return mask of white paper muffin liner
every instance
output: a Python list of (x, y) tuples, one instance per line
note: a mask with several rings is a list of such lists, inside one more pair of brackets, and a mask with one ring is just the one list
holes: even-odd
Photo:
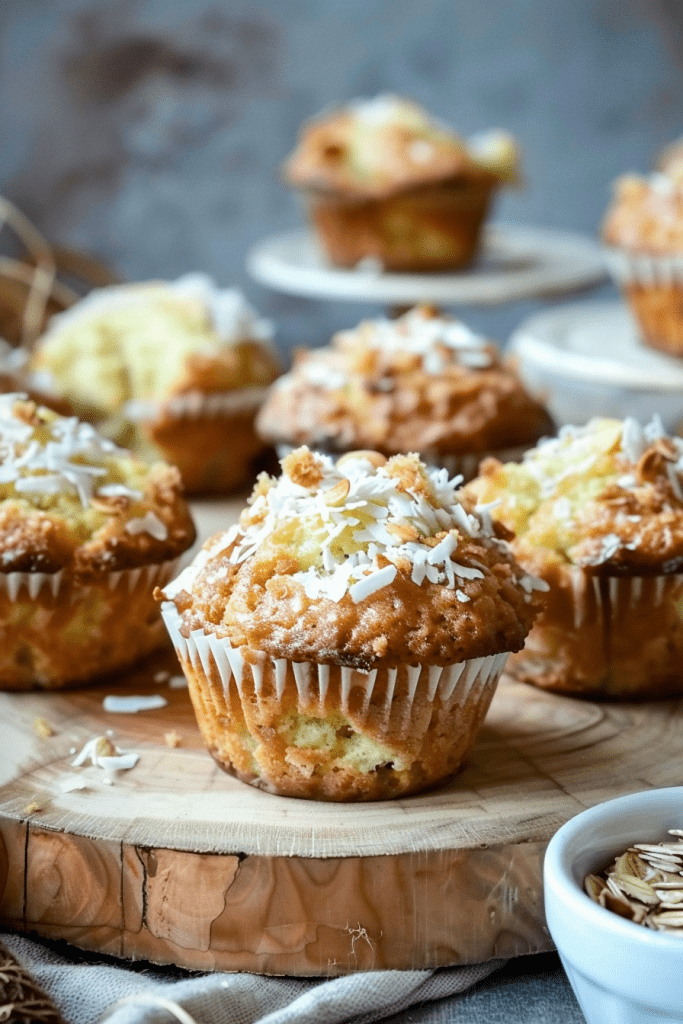
[(514, 462), (521, 462), (525, 453), (533, 444), (519, 445), (503, 449), (463, 454), (434, 454), (426, 453), (422, 456), (428, 465), (447, 469), (450, 477), (462, 475), (466, 483), (478, 475), (480, 465), (483, 460), (490, 457), (497, 458), (501, 463)]
[(81, 583), (64, 570), (53, 574), (21, 572), (0, 573), (0, 597), (3, 605), (0, 622), (3, 641), (0, 647), (0, 689), (23, 690), (36, 688), (57, 689), (123, 669), (162, 645), (165, 638), (164, 626), (152, 592), (155, 586), (164, 586), (176, 573), (178, 558), (161, 563), (101, 574), (100, 579)]
[(683, 255), (657, 256), (639, 253), (631, 253), (623, 249), (604, 247), (603, 251), (607, 268), (617, 286), (623, 288), (633, 284), (645, 287), (683, 285)]
[(581, 566), (569, 569), (569, 587), (558, 590), (551, 586), (546, 607), (532, 628), (523, 651), (513, 655), (510, 664), (511, 673), (543, 687), (577, 693), (583, 692), (612, 697), (653, 697), (683, 692), (683, 615), (677, 609), (683, 606), (683, 574), (607, 577), (588, 574)]
[[(468, 751), (487, 710), (508, 656), (508, 652), (477, 658), (446, 666), (422, 664), (376, 669), (366, 672), (353, 668), (277, 659), (249, 650), (247, 658), (225, 638), (195, 628), (187, 639), (180, 632), (180, 617), (173, 603), (163, 603), (162, 616), (181, 663), (188, 673), (192, 695), (192, 674), (198, 678), (200, 694), (192, 698), (212, 703), (200, 680), (218, 681), (229, 707), (231, 689), (236, 689), (243, 706), (255, 698), (256, 704), (282, 700), (289, 679), (295, 682), (298, 714), (324, 717), (332, 711), (341, 713), (351, 721), (356, 732), (363, 732), (366, 725), (375, 740), (395, 749), (409, 749), (416, 754), (427, 740), (432, 713), (424, 713), (425, 704), (439, 706), (439, 712), (449, 723), (448, 748), (458, 752), (456, 767)], [(453, 773), (454, 765), (449, 762), (445, 769), (427, 784), (431, 784)], [(278, 787), (261, 778), (256, 784), (277, 793)], [(332, 703), (327, 699), (333, 685), (335, 693)], [(424, 712), (415, 714), (418, 703)], [(358, 688), (363, 696), (359, 703)]]
[(683, 574), (649, 576), (609, 577), (603, 578), (588, 574), (581, 568), (576, 566), (571, 569), (572, 577), (574, 619), (575, 629), (590, 621), (616, 621), (625, 610), (637, 611), (644, 604), (646, 610), (659, 608), (683, 587)]
[(151, 422), (169, 416), (179, 419), (217, 418), (252, 412), (256, 412), (265, 399), (270, 388), (259, 386), (238, 388), (224, 392), (209, 393), (194, 391), (179, 395), (160, 402), (130, 401), (124, 407), (123, 412), (126, 417), (135, 422)]
[(0, 590), (7, 594), (11, 601), (29, 598), (34, 601), (45, 587), (56, 598), (62, 590), (70, 590), (70, 599), (72, 603), (85, 597), (104, 582), (107, 589), (112, 591), (122, 585), (130, 594), (140, 585), (150, 590), (157, 586), (163, 586), (172, 578), (179, 562), (178, 558), (164, 562), (102, 574), (101, 580), (94, 584), (87, 583), (72, 585), (73, 582), (63, 569), (55, 573), (23, 572), (0, 573)]

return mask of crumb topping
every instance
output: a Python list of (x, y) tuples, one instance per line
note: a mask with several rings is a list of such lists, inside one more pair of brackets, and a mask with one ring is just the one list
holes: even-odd
[(519, 156), (516, 144), (509, 134), (498, 129), (477, 135), (471, 140), (463, 140), (449, 127), (412, 101), (390, 94), (381, 94), (372, 99), (356, 99), (337, 111), (321, 115), (304, 125), (297, 148), (287, 161), (286, 172), (289, 179), (295, 185), (379, 195), (414, 184), (453, 177), (495, 181), (508, 181), (516, 179)]
[(81, 414), (109, 417), (129, 408), (132, 417), (149, 402), (166, 401), (197, 392), (224, 392), (270, 384), (279, 371), (279, 361), (272, 345), (273, 325), (258, 315), (238, 289), (219, 289), (208, 275), (188, 274), (174, 282), (156, 281), (97, 289), (64, 312), (53, 317), (38, 346), (31, 365), (35, 382), (67, 396)]
[(683, 168), (680, 157), (662, 171), (657, 171), (645, 176), (631, 174), (622, 176), (615, 182), (613, 198), (604, 220), (602, 230), (604, 240), (609, 244), (656, 255), (674, 254), (683, 251)]
[(83, 571), (86, 563), (99, 560), (111, 570), (139, 564), (145, 553), (156, 551), (162, 561), (191, 545), (195, 530), (180, 494), (180, 481), (176, 470), (160, 464), (151, 468), (101, 435), (90, 425), (72, 417), (63, 417), (26, 399), (24, 394), (0, 394), (0, 568), (3, 572), (22, 571), (53, 572), (77, 561)]
[(564, 426), (556, 439), (544, 440), (526, 454), (522, 465), (504, 465), (492, 459), (482, 465), (481, 476), (464, 489), (474, 500), (499, 502), (491, 514), (517, 536), (512, 547), (526, 565), (533, 554), (609, 573), (678, 571), (683, 563), (683, 438), (668, 436), (658, 415), (644, 426), (630, 416), (623, 421), (596, 418), (583, 427)]
[(417, 306), (396, 320), (380, 319), (364, 321), (357, 328), (336, 333), (329, 347), (298, 353), (293, 370), (278, 379), (256, 422), (260, 432), (271, 440), (327, 446), (337, 450), (358, 447), (376, 448), (388, 454), (418, 450), (424, 452), (472, 452), (532, 443), (553, 428), (547, 412), (525, 390), (513, 371), (502, 365), (496, 346), (458, 321), (441, 315), (429, 306)]
[[(340, 624), (346, 617), (362, 618), (362, 633), (371, 652), (363, 652), (369, 662), (395, 652), (395, 645), (387, 644), (385, 630), (409, 630), (409, 618), (424, 620), (432, 589), (448, 592), (439, 626), (448, 634), (448, 620), (486, 592), (487, 613), (494, 622), (497, 616), (488, 602), (500, 601), (520, 629), (520, 621), (533, 618), (533, 591), (546, 586), (511, 562), (506, 544), (496, 537), (488, 509), (468, 508), (458, 500), (456, 490), (462, 478), (449, 479), (446, 470), (430, 470), (414, 455), (386, 459), (373, 452), (349, 453), (337, 463), (304, 447), (287, 456), (280, 479), (260, 480), (251, 503), (235, 527), (211, 540), (192, 564), (163, 593), (184, 611), (192, 593), (213, 623), (227, 625), (243, 599), (249, 602), (252, 628), (264, 610), (284, 621), (290, 613), (297, 618), (286, 630), (288, 643), (300, 650), (312, 641), (303, 634), (315, 625), (315, 605), (322, 602), (326, 611), (319, 614), (318, 632), (334, 631), (339, 645)], [(380, 629), (366, 603), (384, 592), (384, 605), (393, 603), (393, 622)], [(282, 631), (270, 630), (270, 643), (282, 641)], [(305, 485), (300, 480), (312, 479), (311, 466), (317, 466), (316, 483)], [(457, 635), (452, 629), (449, 644), (457, 648)], [(413, 607), (403, 615), (404, 603)], [(428, 642), (421, 627), (421, 643)], [(254, 607), (258, 590), (260, 608)], [(354, 646), (347, 635), (344, 644)]]

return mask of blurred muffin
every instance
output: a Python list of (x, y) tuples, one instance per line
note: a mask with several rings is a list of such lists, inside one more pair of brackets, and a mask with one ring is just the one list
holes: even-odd
[(618, 698), (659, 696), (683, 692), (683, 439), (667, 436), (658, 418), (643, 428), (632, 418), (622, 421), (596, 418), (583, 428), (563, 427), (557, 440), (544, 441), (526, 455), (522, 465), (503, 465), (491, 459), (481, 466), (481, 476), (464, 489), (470, 500), (498, 504), (490, 511), (495, 520), (517, 536), (511, 545), (518, 562), (549, 584), (546, 603), (521, 653), (511, 657), (508, 670), (519, 678), (553, 690)]
[(188, 569), (164, 590), (164, 615), (187, 678), (198, 721), (208, 748), (223, 768), (256, 787), (290, 796), (335, 800), (383, 799), (421, 790), (452, 776), (470, 748), (507, 657), (522, 646), (534, 614), (534, 580), (523, 573), (488, 526), (458, 503), (446, 470), (430, 471), (414, 456), (397, 456), (389, 460), (374, 452), (350, 453), (335, 463), (302, 447), (283, 459), (280, 480), (262, 474), (238, 526), (209, 540)]
[(307, 445), (333, 454), (354, 449), (375, 449), (386, 455), (417, 452), (428, 462), (469, 478), (475, 475), (479, 462), (486, 454), (499, 453), (502, 458), (516, 458), (554, 427), (547, 410), (528, 393), (512, 369), (503, 365), (496, 347), (461, 323), (422, 305), (393, 321), (382, 319), (364, 321), (355, 329), (338, 332), (329, 347), (297, 353), (292, 371), (278, 379), (257, 418), (257, 428), (263, 438), (277, 445)]
[(60, 416), (17, 395), (0, 395), (0, 687), (6, 689), (57, 688), (125, 667), (163, 643), (163, 628), (152, 593), (155, 584), (162, 585), (172, 577), (178, 556), (192, 545), (196, 532), (182, 496), (178, 470), (160, 463), (151, 467), (97, 434), (91, 425)]
[(69, 310), (52, 318), (32, 361), (35, 381), (67, 398), (81, 416), (97, 424), (102, 433), (150, 458), (162, 456), (179, 467), (187, 491), (227, 493), (252, 482), (265, 447), (254, 432), (254, 417), (268, 386), (279, 373), (279, 362), (271, 344), (272, 328), (269, 322), (259, 319), (238, 290), (218, 290), (207, 276), (192, 273), (174, 282), (152, 282), (97, 289)]
[(284, 166), (285, 179), (306, 197), (310, 218), (332, 263), (349, 268), (369, 257), (379, 261), (388, 270), (434, 270), (463, 267), (470, 261), (478, 245), (481, 228), (496, 189), (517, 179), (518, 152), (512, 137), (501, 131), (484, 132), (467, 143), (415, 103), (394, 95), (381, 95), (371, 100), (358, 100), (304, 124), (297, 147)]
[(607, 245), (606, 258), (609, 269), (629, 304), (638, 324), (644, 341), (649, 345), (672, 355), (683, 356), (683, 156), (680, 143), (662, 156), (659, 170), (647, 176), (632, 174), (621, 177), (615, 182), (613, 198), (602, 225), (602, 236)]

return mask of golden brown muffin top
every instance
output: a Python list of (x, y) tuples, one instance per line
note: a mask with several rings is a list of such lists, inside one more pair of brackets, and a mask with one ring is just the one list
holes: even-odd
[(481, 516), (455, 499), (458, 479), (449, 482), (446, 470), (428, 470), (414, 454), (387, 459), (375, 452), (349, 453), (335, 463), (302, 447), (283, 459), (280, 479), (261, 476), (238, 526), (209, 540), (192, 564), (164, 592), (182, 614), (184, 632), (199, 628), (227, 638), (234, 647), (246, 646), (274, 658), (353, 666), (368, 670), (377, 666), (420, 662), (443, 665), (521, 648), (536, 611), (534, 590), (543, 585), (523, 572), (511, 558), (507, 545), (496, 537), (484, 510)]
[(0, 395), (0, 569), (4, 574), (17, 571), (54, 573), (63, 569), (81, 577), (173, 559), (193, 543), (196, 531), (181, 492), (180, 476), (175, 468), (159, 463), (151, 467), (99, 435), (91, 426), (34, 404), (23, 395)]
[(303, 125), (297, 147), (285, 163), (285, 177), (294, 187), (375, 197), (385, 196), (409, 187), (451, 179), (467, 181), (498, 183), (515, 180), (517, 176), (518, 153), (513, 138), (502, 131), (483, 133), (466, 142), (412, 101), (392, 95), (380, 95), (370, 100), (356, 100), (339, 110), (321, 115)]
[(374, 448), (388, 455), (417, 451), (426, 456), (487, 452), (532, 443), (554, 429), (548, 412), (526, 391), (516, 374), (502, 363), (496, 347), (461, 323), (424, 306), (415, 308), (396, 320), (377, 319), (362, 322), (357, 328), (337, 333), (329, 347), (297, 353), (292, 371), (278, 379), (257, 419), (257, 429), (266, 440), (277, 443), (306, 444), (338, 451), (356, 448)]
[(218, 289), (206, 274), (188, 274), (174, 282), (155, 281), (97, 289), (65, 312), (52, 318), (31, 362), (37, 384), (42, 383), (70, 399), (79, 413), (91, 419), (103, 420), (123, 414), (133, 419), (153, 417), (160, 403), (169, 406), (193, 395), (234, 392), (237, 404), (242, 400), (241, 392), (270, 385), (280, 371), (279, 361), (271, 342), (273, 331), (271, 323), (260, 318), (237, 289)]
[(583, 427), (563, 426), (557, 438), (543, 442), (526, 454), (522, 464), (503, 464), (493, 459), (483, 462), (480, 477), (463, 488), (471, 501), (497, 502), (490, 515), (516, 536), (511, 548), (523, 564), (541, 573), (553, 566), (574, 565), (602, 575), (670, 573), (683, 568), (683, 439), (666, 434), (658, 416), (644, 427), (635, 420), (594, 419)]
[(671, 255), (683, 252), (683, 159), (679, 156), (665, 164), (666, 170), (658, 171), (646, 176), (631, 174), (618, 178), (614, 185), (613, 198), (602, 225), (602, 238), (610, 245), (652, 255)]

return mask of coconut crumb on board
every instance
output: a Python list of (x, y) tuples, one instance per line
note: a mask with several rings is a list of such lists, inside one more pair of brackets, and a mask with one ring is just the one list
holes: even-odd
[(130, 714), (142, 711), (159, 709), (166, 706), (168, 702), (164, 697), (159, 694), (151, 695), (127, 695), (123, 696), (113, 695), (109, 695), (104, 698), (103, 703), (104, 711), (112, 713), (125, 713)]

